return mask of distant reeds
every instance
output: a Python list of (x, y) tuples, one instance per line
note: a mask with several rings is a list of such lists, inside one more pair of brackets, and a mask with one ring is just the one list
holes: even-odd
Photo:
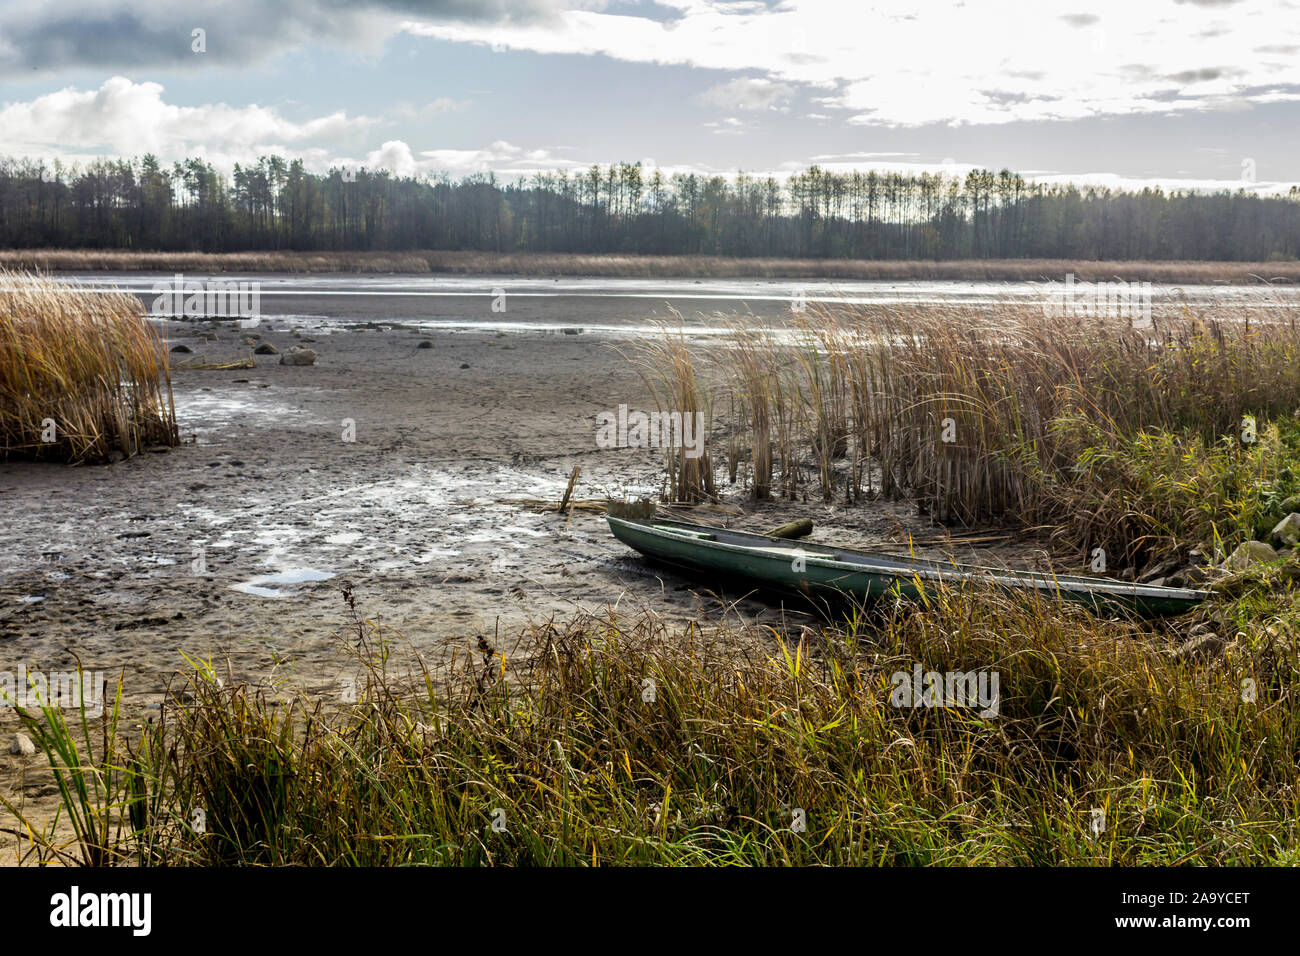
[(166, 352), (134, 296), (116, 293), (98, 293), (41, 276), (0, 270), (0, 457), (23, 457), (79, 463), (103, 462), (136, 454), (151, 445), (176, 445), (179, 441)]
[(182, 272), (359, 272), (428, 273), (710, 278), (785, 278), (886, 280), (1045, 281), (1072, 273), (1081, 281), (1108, 281), (1117, 276), (1138, 276), (1155, 283), (1226, 283), (1257, 284), (1264, 280), (1300, 281), (1300, 262), (1103, 261), (1034, 259), (896, 260), (757, 258), (698, 255), (652, 255), (557, 253), (501, 253), (447, 250), (301, 252), (282, 250), (219, 253), (79, 249), (36, 249), (28, 250), (0, 250), (0, 267), (60, 271), (113, 270)]

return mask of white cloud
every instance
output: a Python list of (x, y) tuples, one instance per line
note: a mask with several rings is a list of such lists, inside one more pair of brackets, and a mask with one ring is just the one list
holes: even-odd
[(297, 123), (282, 116), (274, 109), (255, 105), (232, 107), (223, 103), (181, 107), (164, 101), (162, 85), (151, 82), (136, 83), (117, 75), (95, 90), (62, 89), (27, 102), (8, 103), (0, 111), (0, 142), (9, 154), (31, 156), (87, 157), (102, 154), (132, 156), (153, 153), (166, 160), (198, 155), (243, 161), (263, 153), (300, 150), (315, 142), (340, 141), (363, 133), (377, 121), (367, 117), (351, 117), (341, 111)]
[(710, 88), (696, 98), (701, 105), (714, 106), (729, 110), (766, 110), (784, 108), (795, 94), (795, 88), (792, 84), (778, 82), (765, 78), (739, 77)]
[(1082, 16), (1076, 2), (987, 0), (977, 3), (920, 5), (911, 0), (877, 0), (871, 5), (843, 0), (788, 0), (776, 8), (705, 0), (679, 0), (679, 18), (667, 21), (585, 10), (570, 10), (542, 23), (511, 26), (439, 21), (403, 23), (409, 34), (551, 54), (604, 55), (623, 60), (763, 73), (772, 87), (808, 84), (823, 90), (822, 105), (837, 107), (857, 123), (910, 126), (932, 123), (997, 123), (1226, 108), (1234, 105), (1300, 99), (1300, 58), (1280, 52), (1300, 44), (1300, 15), (1268, 0), (1242, 0), (1229, 6), (1161, 0), (1096, 0)]

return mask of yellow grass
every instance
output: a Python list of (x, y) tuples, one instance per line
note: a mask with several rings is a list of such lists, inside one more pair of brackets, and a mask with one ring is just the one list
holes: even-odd
[(0, 270), (0, 457), (27, 457), (80, 463), (109, 461), (118, 455), (129, 457), (152, 445), (176, 445), (179, 441), (166, 352), (134, 296), (115, 293), (101, 294), (36, 275)]

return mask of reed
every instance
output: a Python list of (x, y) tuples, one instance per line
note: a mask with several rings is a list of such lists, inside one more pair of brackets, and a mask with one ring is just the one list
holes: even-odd
[(103, 249), (0, 249), (0, 267), (52, 271), (256, 272), (322, 273), (335, 272), (427, 274), (585, 276), (835, 279), (853, 280), (1056, 281), (1071, 272), (1081, 281), (1108, 281), (1118, 276), (1169, 284), (1228, 283), (1254, 285), (1269, 281), (1300, 282), (1300, 263), (1292, 261), (1268, 262), (1018, 259), (918, 260), (882, 260), (583, 253), (498, 253), (466, 250), (320, 251), (267, 250), (221, 253)]
[[(712, 427), (712, 412), (711, 393), (697, 379), (692, 355), (680, 326), (675, 332), (666, 327), (661, 337), (643, 343), (634, 356), (624, 355), (634, 362), (661, 413), (679, 413), (684, 422), (688, 416), (703, 415), (704, 431), (701, 441), (705, 441)], [(698, 457), (689, 457), (682, 446), (669, 445), (663, 449), (668, 479), (667, 495), (670, 501), (696, 502), (716, 498), (716, 490), (712, 458), (707, 449)]]
[(116, 456), (129, 457), (152, 445), (177, 445), (179, 441), (166, 351), (134, 296), (114, 293), (102, 294), (38, 275), (0, 271), (0, 457), (27, 457), (79, 463), (111, 461)]
[[(1195, 314), (1183, 306), (1159, 316), (1152, 328), (1134, 328), (1128, 320), (1047, 316), (1038, 308), (1006, 303), (992, 309), (818, 307), (785, 323), (736, 322), (725, 342), (659, 367), (664, 376), (684, 367), (722, 395), (712, 402), (732, 415), (719, 429), (734, 435), (728, 455), (747, 450), (750, 488), (757, 499), (815, 489), (828, 503), (843, 489), (846, 501), (873, 494), (912, 499), (939, 521), (966, 524), (995, 519), (1053, 528), (1076, 549), (1104, 548), (1127, 562), (1141, 561), (1171, 541), (1186, 546), (1217, 534), (1215, 524), (1245, 518), (1252, 480), (1269, 492), (1292, 479), (1278, 457), (1272, 467), (1261, 449), (1284, 453), (1285, 434), (1256, 444), (1239, 440), (1246, 418), (1255, 419), (1259, 433), (1300, 406), (1300, 334), (1293, 320), (1242, 317), (1225, 311)], [(1165, 480), (1136, 463), (1160, 447)], [(1185, 507), (1178, 510), (1173, 490), (1181, 480)]]

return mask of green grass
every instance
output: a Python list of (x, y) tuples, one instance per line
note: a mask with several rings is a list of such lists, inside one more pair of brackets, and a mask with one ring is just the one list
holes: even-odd
[[(88, 841), (103, 843), (84, 862), (343, 865), (876, 864), (913, 865), (1264, 864), (1295, 862), (1300, 733), (1295, 707), (1294, 595), (1289, 583), (1258, 580), (1212, 616), (1241, 624), (1242, 633), (1219, 659), (1175, 660), (1167, 652), (1171, 635), (1047, 602), (1025, 604), (975, 591), (935, 591), (918, 606), (887, 607), (791, 641), (767, 629), (741, 633), (737, 624), (671, 628), (654, 617), (582, 616), (537, 627), (510, 662), (485, 653), (444, 684), (425, 675), (405, 686), (385, 676), (383, 637), (358, 617), (363, 681), (356, 703), (274, 699), (248, 686), (223, 682), (205, 665), (190, 671), (187, 700), (174, 699), (134, 749), (137, 775), (103, 793), (69, 798), (96, 820)], [(898, 708), (889, 703), (891, 674), (925, 670), (997, 671), (1001, 703), (996, 717), (961, 708)], [(113, 724), (96, 765), (124, 774), (129, 755)], [(72, 756), (72, 737), (53, 724), (42, 744), (69, 767), (96, 762)], [(1094, 809), (1105, 810), (1106, 829), (1091, 834)], [(196, 808), (205, 812), (205, 833), (190, 827)], [(1243, 700), (1243, 680), (1255, 681), (1255, 700)]]

